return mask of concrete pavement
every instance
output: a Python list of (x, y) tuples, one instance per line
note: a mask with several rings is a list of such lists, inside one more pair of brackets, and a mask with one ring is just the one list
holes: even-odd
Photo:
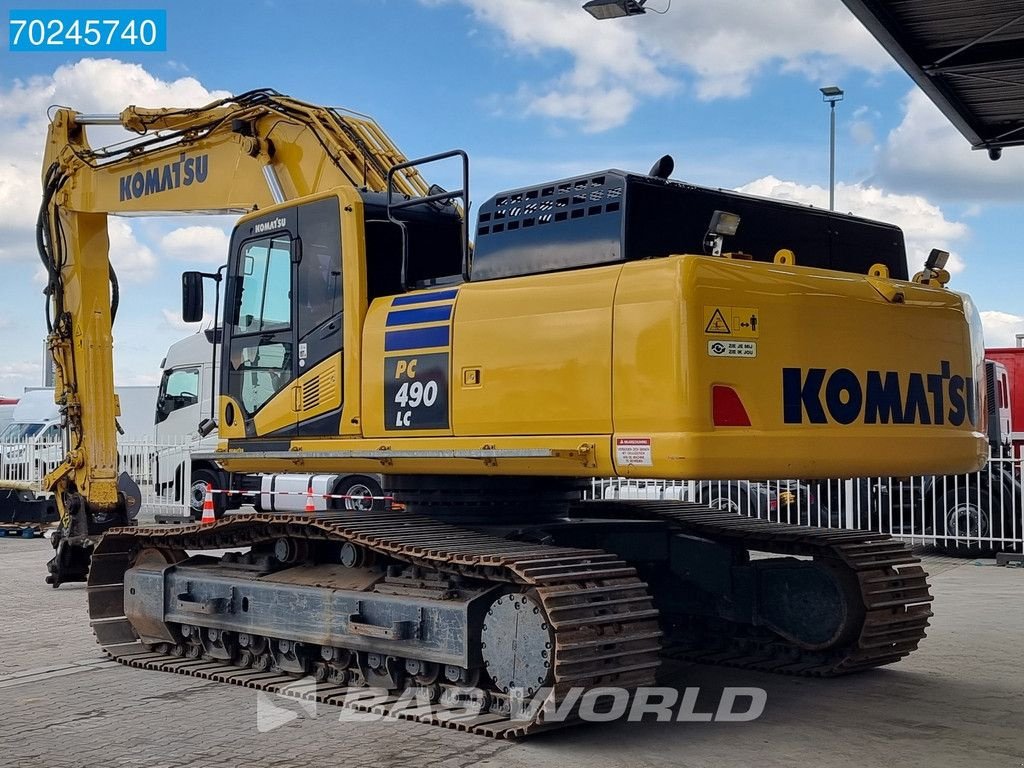
[(315, 719), (295, 706), (295, 719), (267, 733), (257, 729), (257, 692), (177, 675), (131, 669), (104, 660), (88, 629), (83, 585), (67, 585), (55, 591), (43, 582), (50, 544), (42, 540), (0, 539), (0, 766), (120, 766), (143, 768), (241, 765), (272, 768), (335, 766), (501, 766), (509, 768), (591, 768), (595, 766), (774, 766), (857, 767), (1024, 766), (1024, 666), (1020, 661), (1024, 630), (1024, 570), (975, 565), (973, 561), (927, 558), (936, 600), (932, 627), (920, 650), (896, 666), (834, 681), (790, 678), (690, 664), (674, 664), (664, 672), (663, 685), (702, 688), (700, 703), (712, 709), (724, 686), (761, 686), (769, 693), (763, 717), (750, 723), (622, 723), (582, 726), (513, 744), (407, 722), (339, 722), (337, 710), (321, 706)]

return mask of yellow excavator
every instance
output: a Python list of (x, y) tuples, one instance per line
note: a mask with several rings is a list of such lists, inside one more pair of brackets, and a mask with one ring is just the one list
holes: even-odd
[[(371, 119), (259, 89), (196, 109), (127, 109), (119, 115), (89, 115), (62, 108), (52, 114), (44, 162), (38, 245), (48, 273), (47, 318), (70, 451), (47, 480), (62, 513), (49, 582), (87, 580), (91, 625), (104, 649), (121, 663), (273, 689), (306, 674), (321, 682), (315, 697), (389, 714), (411, 689), (426, 698), (400, 716), (500, 737), (516, 737), (579, 719), (579, 691), (650, 685), (663, 655), (804, 675), (836, 675), (895, 662), (917, 648), (930, 618), (927, 576), (903, 544), (876, 533), (784, 525), (684, 502), (583, 500), (593, 476), (685, 479), (814, 477), (972, 472), (986, 460), (980, 322), (969, 297), (950, 291), (941, 250), (910, 279), (901, 230), (879, 222), (673, 181), (667, 155), (646, 174), (607, 170), (504, 192), (483, 203), (470, 238), (467, 155), (459, 150), (407, 161)], [(157, 529), (134, 525), (138, 488), (117, 470), (117, 404), (112, 381), (111, 335), (119, 291), (107, 254), (106, 216), (174, 212), (238, 212), (224, 276), (219, 407), (205, 428), (220, 430), (216, 460), (231, 473), (375, 473), (398, 503), (291, 516), (239, 511), (209, 525)], [(435, 161), (457, 164), (463, 185), (453, 192), (425, 183), (419, 168)], [(186, 272), (181, 285), (185, 320), (202, 317), (204, 273)], [(118, 125), (137, 134), (124, 144), (92, 148), (85, 133), (95, 125)], [(526, 711), (515, 703), (538, 695), (545, 705)]]

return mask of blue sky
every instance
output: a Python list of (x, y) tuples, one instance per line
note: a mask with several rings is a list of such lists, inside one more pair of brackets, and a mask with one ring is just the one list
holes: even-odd
[[(471, 193), (476, 206), (499, 190), (609, 167), (646, 171), (662, 153), (676, 157), (675, 178), (827, 206), (828, 112), (817, 88), (837, 83), (848, 94), (837, 110), (837, 207), (903, 226), (914, 266), (932, 246), (953, 251), (954, 287), (972, 293), (985, 314), (989, 343), (1007, 344), (1024, 328), (1024, 311), (1019, 298), (1024, 253), (1017, 232), (1024, 202), (1024, 149), (1009, 149), (997, 164), (971, 149), (837, 0), (718, 0), (714, 3), (674, 0), (668, 14), (597, 23), (579, 9), (582, 0), (391, 0), (126, 3), (91, 1), (89, 8), (158, 7), (168, 11), (168, 51), (103, 57), (0, 51), (0, 235), (0, 264), (9, 277), (0, 283), (0, 394), (15, 394), (39, 381), (44, 330), (41, 285), (31, 230), (39, 197), (39, 168), (47, 105), (57, 102), (85, 111), (118, 111), (129, 103), (152, 106), (199, 104), (217, 95), (266, 86), (312, 102), (351, 108), (374, 116), (409, 157), (461, 146), (471, 154)], [(118, 219), (112, 226), (113, 257), (122, 277), (122, 308), (115, 330), (116, 377), (124, 384), (154, 382), (165, 346), (191, 330), (177, 321), (180, 271), (222, 260), (230, 220)], [(9, 10), (47, 4), (0, 2), (5, 27)]]

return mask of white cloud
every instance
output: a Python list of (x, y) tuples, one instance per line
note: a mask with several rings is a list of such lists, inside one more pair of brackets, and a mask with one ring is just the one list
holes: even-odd
[(210, 91), (194, 78), (185, 77), (172, 81), (164, 81), (147, 72), (142, 66), (113, 59), (84, 58), (74, 63), (58, 67), (52, 75), (34, 76), (25, 81), (16, 79), (10, 89), (0, 93), (0, 109), (5, 113), (5, 118), (22, 117), (36, 119), (52, 104), (70, 104), (80, 112), (104, 112), (119, 111), (129, 104), (158, 107), (167, 105), (196, 106), (229, 94), (225, 92)]
[[(139, 241), (134, 231), (126, 220), (111, 216), (108, 220), (107, 230), (109, 243), (108, 255), (119, 281), (136, 282), (143, 282), (151, 278), (157, 270), (157, 257), (149, 247)], [(45, 286), (47, 282), (47, 271), (37, 259), (31, 281), (40, 286)], [(33, 256), (35, 255), (33, 243)]]
[[(968, 227), (960, 222), (948, 220), (939, 207), (920, 196), (895, 194), (873, 186), (837, 183), (836, 188), (836, 210), (901, 226), (904, 233), (910, 271), (914, 272), (921, 266), (932, 248), (941, 248), (952, 253), (946, 268), (952, 273), (962, 272), (965, 263), (951, 247), (968, 236)], [(737, 189), (741, 192), (811, 205), (820, 208), (828, 208), (828, 190), (818, 185), (803, 185), (769, 176), (756, 180)]]
[(160, 250), (163, 255), (177, 260), (208, 265), (219, 265), (225, 263), (228, 254), (229, 234), (222, 229), (214, 226), (203, 225), (201, 226), (191, 226), (175, 229), (163, 236), (160, 242)]
[(980, 312), (984, 331), (986, 347), (1016, 347), (1016, 334), (1024, 333), (1024, 316), (1017, 315), (1000, 311), (991, 310)]
[(40, 344), (40, 360), (35, 362), (28, 360), (20, 360), (0, 364), (0, 395), (7, 396), (19, 396), (27, 386), (42, 386), (42, 357), (43, 351), (42, 344)]
[(862, 146), (870, 145), (875, 142), (875, 133), (873, 125), (868, 120), (855, 120), (850, 126), (850, 134), (855, 143)]
[[(34, 229), (41, 199), (41, 165), (48, 124), (47, 109), (52, 104), (64, 104), (84, 113), (117, 113), (132, 104), (143, 106), (198, 106), (225, 96), (227, 92), (207, 90), (192, 76), (166, 82), (152, 75), (140, 66), (112, 59), (84, 59), (59, 67), (51, 74), (16, 80), (7, 89), (0, 89), (0, 177), (0, 209), (4, 214), (0, 222), (0, 261), (27, 261), (37, 258), (34, 237)], [(135, 135), (115, 128), (96, 128), (89, 132), (91, 143), (95, 146)]]
[[(0, 83), (0, 221), (0, 261), (11, 282), (22, 281), (16, 293), (34, 294), (17, 308), (32, 307), (22, 324), (4, 339), (8, 360), (19, 361), (0, 364), (0, 390), (16, 393), (28, 385), (38, 385), (41, 379), (43, 299), (35, 294), (46, 279), (35, 250), (35, 224), (41, 199), (41, 166), (48, 125), (47, 108), (54, 104), (68, 105), (81, 112), (118, 113), (130, 104), (153, 107), (196, 106), (227, 96), (227, 92), (209, 90), (192, 76), (163, 81), (138, 65), (110, 59), (85, 59), (59, 67), (49, 74)], [(138, 238), (142, 229), (122, 218), (108, 218), (111, 260), (119, 277), (122, 289), (120, 317), (114, 329), (115, 337), (141, 334), (140, 350), (115, 358), (117, 383), (154, 381), (162, 349), (167, 347), (154, 328), (129, 320), (137, 312), (143, 291), (125, 288), (127, 284), (143, 282), (153, 277), (160, 265), (154, 250)], [(114, 128), (94, 128), (88, 132), (93, 147), (120, 140), (131, 135)], [(169, 342), (177, 332), (166, 328), (163, 334)], [(40, 362), (30, 362), (38, 345)]]
[[(561, 61), (567, 54), (571, 63), (544, 83), (527, 85), (518, 83), (504, 92), (505, 98), (514, 94), (524, 114), (572, 120), (588, 130), (602, 130), (623, 124), (641, 101), (665, 96), (683, 85), (683, 74), (693, 79), (696, 96), (702, 100), (743, 97), (750, 92), (755, 79), (767, 70), (797, 73), (815, 81), (837, 77), (853, 66), (877, 73), (894, 67), (890, 58), (855, 18), (835, 0), (789, 0), (767, 3), (762, 0), (721, 0), (672, 8), (668, 13), (601, 23), (583, 12), (579, 0), (519, 0), (510, 3), (491, 0), (448, 0), (466, 5), (477, 20), (500, 31), (511, 54)], [(421, 0), (431, 6), (440, 0)]]
[(154, 276), (157, 266), (157, 258), (151, 249), (138, 241), (129, 224), (122, 219), (112, 217), (108, 219), (109, 253), (110, 260), (120, 281), (142, 282)]
[[(35, 165), (33, 174), (30, 170), (31, 163), (0, 157), (0, 211), (4, 211), (0, 226), (0, 261), (25, 261), (37, 258), (37, 249), (32, 235), (41, 200), (41, 189), (38, 160)], [(0, 132), (5, 121), (0, 117)], [(4, 146), (0, 144), (0, 154)]]
[(876, 179), (887, 187), (899, 191), (914, 191), (940, 198), (988, 200), (1024, 199), (1024, 150), (1012, 148), (1006, 150), (999, 161), (991, 161), (985, 151), (975, 151), (924, 93), (915, 88), (904, 98), (904, 115), (900, 124), (889, 133), (884, 144), (879, 147), (876, 158)]

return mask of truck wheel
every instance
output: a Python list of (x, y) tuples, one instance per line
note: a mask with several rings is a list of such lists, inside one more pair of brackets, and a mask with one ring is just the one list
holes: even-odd
[(710, 498), (706, 505), (712, 508), (737, 514), (742, 514), (743, 508), (738, 498), (734, 498), (732, 494), (726, 495), (716, 495)]
[(381, 510), (385, 508), (382, 489), (380, 483), (368, 476), (362, 475), (350, 475), (342, 478), (334, 487), (333, 494), (348, 498), (331, 499), (331, 508), (355, 511), (362, 511)]
[(752, 504), (751, 495), (748, 488), (733, 482), (724, 483), (720, 482), (713, 482), (704, 491), (707, 506), (724, 511), (740, 515), (758, 515), (758, 510)]
[(991, 507), (988, 492), (983, 489), (968, 491), (961, 488), (948, 490), (943, 497), (939, 511), (942, 517), (936, 521), (937, 532), (936, 546), (945, 551), (952, 554), (977, 555), (991, 552), (997, 545), (987, 539), (993, 534), (991, 515)]
[[(192, 517), (197, 521), (201, 520), (207, 484), (211, 485), (214, 490), (218, 489), (221, 479), (218, 474), (210, 470), (201, 468), (193, 470), (190, 484), (189, 501), (189, 507)], [(214, 493), (213, 497), (214, 511), (216, 519), (220, 519), (224, 513), (226, 504), (224, 494)]]

